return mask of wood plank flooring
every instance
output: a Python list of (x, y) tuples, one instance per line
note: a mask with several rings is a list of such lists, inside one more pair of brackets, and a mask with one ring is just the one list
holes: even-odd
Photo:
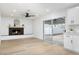
[(56, 45), (54, 44), (50, 44), (42, 40), (34, 38), (30, 38), (26, 39), (18, 39), (12, 40), (2, 41), (0, 48), (0, 55), (75, 55), (77, 54), (66, 50), (65, 50), (63, 46)]

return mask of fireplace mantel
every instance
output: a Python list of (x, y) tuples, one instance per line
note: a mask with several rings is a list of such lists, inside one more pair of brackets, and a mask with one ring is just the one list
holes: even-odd
[(11, 28), (25, 28), (23, 26), (21, 27), (8, 27)]

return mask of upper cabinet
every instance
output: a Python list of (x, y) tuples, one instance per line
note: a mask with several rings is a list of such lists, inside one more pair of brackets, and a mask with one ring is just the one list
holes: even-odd
[(79, 24), (79, 7), (74, 7), (76, 8), (72, 8), (68, 10), (67, 14), (67, 18), (66, 23), (69, 24)]

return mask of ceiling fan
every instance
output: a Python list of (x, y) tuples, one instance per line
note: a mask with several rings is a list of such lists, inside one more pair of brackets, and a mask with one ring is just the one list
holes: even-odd
[(23, 15), (26, 17), (35, 17), (36, 15), (31, 14), (34, 13), (29, 10), (27, 10), (27, 12)]
[(33, 15), (28, 12), (26, 12), (25, 15), (25, 17), (34, 17), (36, 15)]

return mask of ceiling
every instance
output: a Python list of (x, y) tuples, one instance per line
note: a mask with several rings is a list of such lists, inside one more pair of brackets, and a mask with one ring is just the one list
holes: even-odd
[(20, 17), (25, 16), (23, 15), (27, 12), (31, 12), (29, 13), (37, 16), (35, 17), (39, 16), (43, 16), (53, 12), (67, 10), (68, 9), (79, 5), (78, 3), (0, 3), (0, 9), (1, 15), (6, 16), (8, 16), (13, 17), (11, 16), (16, 17)]

